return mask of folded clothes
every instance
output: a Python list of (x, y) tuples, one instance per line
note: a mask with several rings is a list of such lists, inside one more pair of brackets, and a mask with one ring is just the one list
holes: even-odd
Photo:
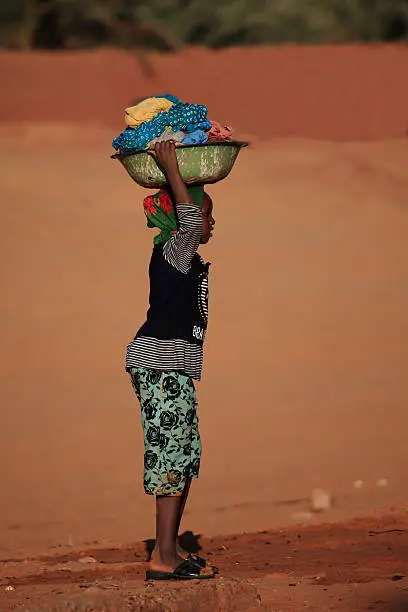
[(130, 127), (134, 128), (138, 127), (141, 123), (150, 121), (156, 117), (159, 113), (168, 111), (173, 106), (173, 102), (165, 98), (148, 98), (143, 100), (134, 106), (125, 109), (125, 123)]
[(111, 145), (122, 153), (145, 149), (152, 140), (162, 135), (167, 127), (172, 128), (174, 132), (181, 131), (187, 131), (187, 126), (190, 131), (195, 131), (198, 125), (204, 124), (210, 126), (207, 117), (207, 108), (203, 105), (191, 104), (180, 102), (175, 102), (167, 112), (160, 112), (151, 120), (140, 124), (134, 128), (127, 128), (117, 137), (113, 141)]
[(228, 126), (223, 126), (215, 121), (211, 121), (211, 128), (207, 131), (207, 135), (209, 140), (216, 140), (227, 141), (231, 139), (232, 133), (232, 129)]
[(208, 137), (206, 133), (201, 129), (199, 129), (187, 134), (186, 134), (183, 140), (183, 145), (191, 145), (202, 144), (208, 141)]

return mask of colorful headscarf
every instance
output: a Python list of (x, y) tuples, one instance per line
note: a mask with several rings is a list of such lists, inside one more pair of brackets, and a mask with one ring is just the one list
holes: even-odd
[[(143, 203), (145, 214), (147, 218), (147, 224), (149, 228), (157, 228), (161, 230), (154, 238), (154, 244), (162, 244), (166, 242), (177, 232), (178, 228), (177, 218), (169, 192), (166, 190), (162, 190), (154, 194), (145, 198)], [(204, 190), (202, 186), (187, 187), (191, 198), (196, 205), (202, 206)]]

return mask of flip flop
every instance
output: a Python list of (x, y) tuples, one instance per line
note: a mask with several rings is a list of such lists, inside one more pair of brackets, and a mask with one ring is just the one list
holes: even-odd
[(201, 568), (195, 563), (188, 559), (185, 560), (176, 567), (173, 572), (167, 572), (155, 570), (146, 570), (146, 580), (154, 580), (158, 581), (171, 580), (193, 580), (198, 579), (202, 580), (214, 578), (214, 574), (201, 574)]
[[(200, 567), (205, 569), (208, 565), (206, 559), (198, 555), (191, 553), (187, 556), (187, 560), (191, 561), (196, 564)], [(214, 574), (218, 574), (219, 572), (219, 568), (215, 566), (210, 565), (209, 567), (210, 567)]]

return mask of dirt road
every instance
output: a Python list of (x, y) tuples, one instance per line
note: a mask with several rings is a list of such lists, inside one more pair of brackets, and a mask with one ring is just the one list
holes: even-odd
[(206, 611), (218, 612), (239, 611), (284, 612), (330, 610), (341, 612), (372, 610), (379, 612), (403, 612), (408, 610), (408, 520), (406, 515), (356, 520), (341, 524), (329, 524), (306, 528), (298, 527), (254, 534), (198, 539), (186, 533), (191, 550), (203, 549), (208, 558), (217, 563), (221, 570), (221, 576), (210, 583), (170, 584), (163, 585), (143, 582), (147, 544), (140, 543), (107, 549), (96, 545), (81, 550), (56, 552), (42, 557), (3, 561), (0, 566), (0, 609), (8, 612), (20, 610), (102, 610), (109, 602), (110, 610)]

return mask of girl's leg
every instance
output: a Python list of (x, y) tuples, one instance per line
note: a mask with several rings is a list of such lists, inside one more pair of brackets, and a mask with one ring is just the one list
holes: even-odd
[(182, 496), (158, 496), (156, 498), (156, 539), (155, 548), (152, 555), (150, 563), (150, 568), (154, 570), (169, 571), (173, 571), (184, 559), (178, 555), (176, 547), (177, 531), (179, 521), (181, 502), (182, 504)]
[[(186, 484), (183, 494), (178, 496), (156, 496), (156, 538), (155, 547), (150, 560), (150, 569), (153, 570), (171, 572), (181, 563), (187, 558), (188, 553), (178, 546), (177, 541), (177, 535), (182, 513), (182, 509), (185, 506), (191, 482), (190, 478)], [(211, 567), (201, 568), (200, 574), (214, 575)]]
[(183, 478), (183, 474), (193, 465), (193, 474), (198, 475), (199, 459), (201, 451), (196, 420), (196, 410), (194, 385), (190, 379), (175, 372), (168, 373), (142, 368), (131, 369), (132, 382), (141, 405), (141, 417), (144, 434), (145, 447), (144, 468), (144, 480), (145, 492), (156, 496), (156, 541), (149, 565), (152, 570), (171, 571), (181, 563), (187, 554), (180, 556), (177, 549), (177, 534), (190, 486), (189, 478)]
[[(190, 450), (190, 462), (192, 466), (192, 472), (196, 477), (198, 475), (201, 453), (201, 442), (199, 432), (198, 424), (197, 403), (194, 383), (190, 380), (188, 384), (188, 410), (186, 414), (187, 421), (191, 427), (190, 436), (190, 441), (191, 445)], [(182, 499), (180, 507), (178, 526), (177, 533), (179, 536), (180, 527), (185, 508), (191, 488), (192, 480), (191, 476), (186, 480), (182, 495)], [(184, 558), (189, 553), (178, 544), (178, 551)]]
[[(188, 552), (181, 547), (178, 542), (178, 538), (180, 526), (184, 510), (190, 489), (192, 480), (190, 477), (186, 482), (182, 495), (175, 498), (170, 496), (167, 500), (178, 499), (178, 509), (177, 520), (175, 530), (175, 551), (183, 558), (187, 558)], [(160, 542), (162, 530), (159, 525), (159, 513), (162, 512), (159, 500), (165, 498), (158, 496), (156, 499), (156, 539), (154, 549), (151, 556), (151, 561), (163, 559), (160, 553)], [(168, 530), (164, 529), (164, 537), (166, 538)], [(164, 521), (160, 521), (160, 526), (166, 519), (165, 517)]]
[(191, 478), (187, 478), (185, 486), (181, 497), (181, 502), (179, 510), (178, 522), (177, 529), (177, 534), (179, 535), (180, 526), (184, 511), (190, 490), (191, 486), (192, 480)]
[[(179, 536), (180, 526), (182, 518), (188, 497), (192, 481), (190, 477), (186, 482), (181, 498), (181, 502), (180, 504), (178, 520), (177, 529), (177, 536)], [(177, 549), (180, 554), (185, 557), (188, 553), (181, 547), (179, 543), (177, 545)]]
[[(187, 558), (188, 552), (181, 547), (178, 542), (178, 538), (180, 527), (181, 522), (184, 510), (187, 500), (191, 485), (192, 480), (190, 477), (186, 482), (182, 495), (177, 497), (178, 501), (178, 510), (177, 521), (175, 531), (176, 552), (184, 558)], [(159, 555), (160, 551), (159, 544), (159, 501), (158, 503), (159, 497), (156, 497), (156, 539), (154, 549), (152, 552), (151, 558), (153, 561), (153, 558), (157, 559)], [(171, 497), (167, 499), (172, 499)]]

